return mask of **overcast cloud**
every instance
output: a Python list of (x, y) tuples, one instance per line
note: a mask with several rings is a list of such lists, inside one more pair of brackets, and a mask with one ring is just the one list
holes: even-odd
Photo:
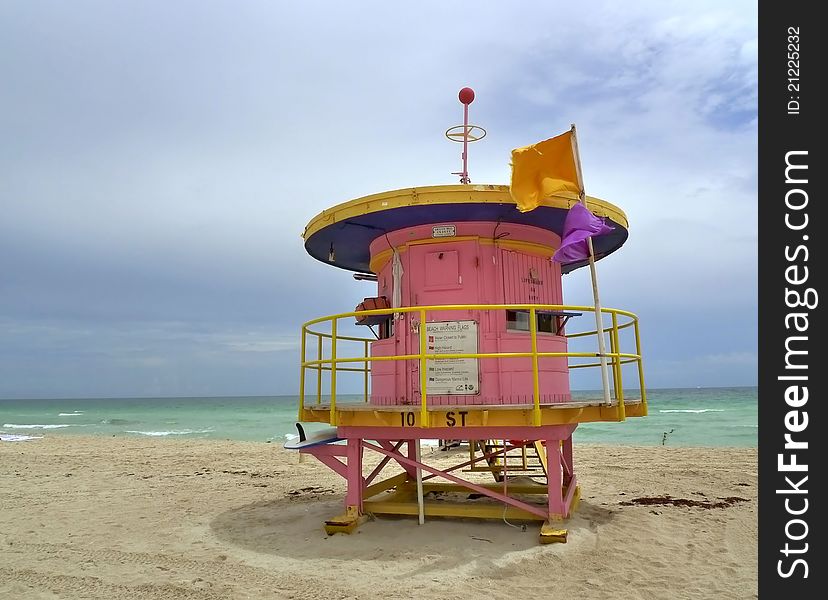
[[(621, 206), (630, 219), (629, 243), (598, 265), (603, 305), (629, 309), (640, 315), (648, 383), (652, 387), (755, 385), (757, 363), (756, 2), (520, 3), (493, 2), (347, 3), (321, 2), (20, 2), (0, 5), (0, 397), (294, 394), (298, 388), (298, 331), (302, 321), (351, 309), (374, 288), (308, 257), (299, 238), (307, 222), (321, 210), (355, 197), (395, 188), (456, 182), (460, 148), (443, 139), (443, 131), (463, 118), (456, 94), (466, 84), (477, 90), (471, 120), (486, 127), (490, 135), (470, 150), (473, 183), (508, 183), (510, 149), (545, 139), (577, 123), (587, 192)], [(582, 269), (565, 278), (565, 301), (592, 304), (588, 272)], [(592, 380), (575, 379), (575, 387), (595, 387)]]

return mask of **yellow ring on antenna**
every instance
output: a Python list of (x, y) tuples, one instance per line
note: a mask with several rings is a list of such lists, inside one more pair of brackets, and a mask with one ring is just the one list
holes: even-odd
[(457, 125), (446, 130), (445, 135), (450, 141), (459, 142), (467, 141), (468, 142), (475, 142), (484, 138), (487, 133), (485, 129), (476, 125), (470, 125), (466, 126), (462, 125)]

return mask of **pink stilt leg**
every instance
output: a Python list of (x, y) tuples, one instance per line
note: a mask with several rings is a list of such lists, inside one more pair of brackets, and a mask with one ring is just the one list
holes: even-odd
[(546, 439), (547, 466), (549, 519), (560, 519), (564, 518), (566, 513), (562, 489), (563, 484), (560, 445), (560, 440)]
[(346, 508), (356, 507), (358, 513), (362, 514), (363, 504), (364, 480), (362, 474), (362, 465), (363, 453), (362, 440), (357, 438), (348, 439), (347, 452), (347, 491), (345, 501)]

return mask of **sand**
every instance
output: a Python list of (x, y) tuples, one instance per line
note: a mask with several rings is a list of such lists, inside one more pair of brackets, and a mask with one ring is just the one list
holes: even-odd
[[(694, 449), (575, 446), (575, 462), (583, 493), (578, 515), (568, 521), (569, 537), (567, 544), (538, 545), (536, 523), (523, 531), (499, 521), (429, 519), (422, 527), (413, 519), (378, 518), (365, 523), (353, 535), (326, 536), (322, 521), (341, 512), (344, 481), (309, 456), (302, 459), (274, 444), (200, 440), (50, 437), (24, 442), (0, 442), (0, 598), (214, 599), (221, 598), (369, 599), (512, 598), (753, 598), (757, 597), (757, 454), (755, 449)], [(747, 499), (722, 508), (666, 505), (624, 505), (635, 498), (663, 496), (699, 501), (738, 497)], [(460, 457), (466, 450), (424, 452), (426, 460), (445, 461)]]

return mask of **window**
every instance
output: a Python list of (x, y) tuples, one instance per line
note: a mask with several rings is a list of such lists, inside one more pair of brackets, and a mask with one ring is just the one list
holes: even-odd
[(379, 324), (379, 332), (378, 339), (387, 339), (394, 336), (394, 320), (393, 316)]
[[(507, 330), (522, 331), (529, 331), (529, 311), (524, 311), (506, 310)], [(558, 334), (559, 329), (558, 324), (558, 320), (554, 314), (547, 312), (536, 312), (537, 326), (537, 331), (543, 333)]]
[(537, 331), (542, 332), (556, 334), (558, 333), (558, 321), (556, 317), (549, 313), (536, 313), (537, 323)]
[[(568, 320), (572, 317), (581, 315), (581, 313), (557, 311), (538, 311), (536, 314), (538, 332), (556, 335), (565, 335), (564, 328)], [(506, 317), (507, 330), (516, 331), (529, 331), (529, 311), (521, 310), (506, 310)]]

